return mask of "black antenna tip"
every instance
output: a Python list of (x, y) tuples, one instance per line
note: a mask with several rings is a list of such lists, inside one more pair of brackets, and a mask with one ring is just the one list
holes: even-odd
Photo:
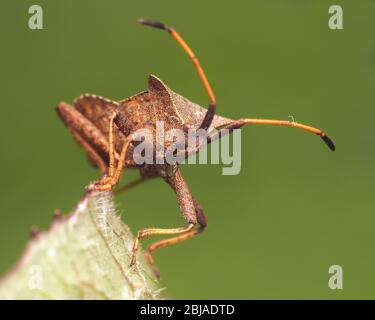
[(335, 151), (336, 148), (334, 143), (333, 142), (328, 136), (323, 133), (324, 134), (319, 135), (326, 144), (332, 151)]
[(139, 23), (148, 26), (156, 28), (163, 30), (167, 30), (168, 29), (166, 25), (160, 22), (150, 20), (141, 18), (136, 21)]

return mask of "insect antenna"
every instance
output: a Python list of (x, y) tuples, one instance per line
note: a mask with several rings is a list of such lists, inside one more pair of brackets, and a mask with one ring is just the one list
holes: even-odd
[(148, 26), (167, 31), (177, 42), (182, 48), (188, 56), (191, 59), (198, 74), (209, 97), (210, 102), (209, 107), (201, 124), (200, 128), (207, 130), (211, 124), (216, 111), (216, 99), (212, 89), (210, 85), (203, 69), (194, 53), (188, 45), (183, 39), (177, 32), (176, 30), (162, 23), (142, 18), (137, 20), (138, 23)]
[(315, 134), (319, 136), (332, 151), (336, 149), (335, 145), (331, 139), (327, 135), (325, 132), (319, 129), (303, 124), (292, 121), (283, 120), (263, 119), (259, 119), (243, 118), (245, 119), (236, 120), (218, 129), (224, 128), (229, 129), (236, 129), (248, 124), (252, 125), (259, 124), (273, 125), (282, 126), (288, 126), (298, 128)]

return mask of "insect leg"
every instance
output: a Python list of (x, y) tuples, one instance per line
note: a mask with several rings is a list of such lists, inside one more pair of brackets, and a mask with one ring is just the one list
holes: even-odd
[[(127, 137), (124, 140), (122, 148), (116, 168), (112, 170), (112, 175), (109, 175), (109, 176), (102, 179), (96, 183), (94, 185), (94, 189), (98, 191), (106, 191), (111, 190), (114, 185), (118, 184), (119, 181), (122, 173), (126, 154), (128, 147), (130, 143), (133, 139), (133, 134), (132, 134)], [(115, 148), (114, 144), (114, 140), (112, 140), (112, 144), (110, 147), (110, 154), (111, 156), (111, 151)], [(112, 127), (114, 125), (113, 121), (112, 123)]]
[(114, 132), (114, 119), (116, 116), (116, 114), (115, 111), (110, 119), (109, 138), (109, 176), (113, 176), (114, 175), (115, 163), (115, 151)]
[[(109, 151), (108, 142), (102, 132), (94, 126), (91, 122), (72, 106), (63, 102), (61, 102), (57, 107), (58, 114), (66, 126), (73, 135), (76, 141), (83, 147), (92, 163), (101, 170), (104, 175), (108, 170), (105, 159), (103, 159), (100, 151), (107, 152)], [(94, 148), (95, 145), (98, 148)]]
[[(134, 265), (136, 262), (136, 254), (138, 250), (140, 242), (140, 240), (148, 236), (157, 235), (165, 235), (182, 234), (188, 232), (194, 228), (194, 224), (189, 224), (188, 226), (179, 228), (162, 229), (160, 228), (147, 228), (139, 230), (133, 245), (132, 251), (132, 255), (130, 265), (130, 267)], [(146, 256), (147, 260), (154, 272), (157, 277), (159, 278), (159, 272), (156, 266), (155, 265), (150, 253), (149, 252)], [(184, 238), (180, 241), (185, 240)]]
[(103, 134), (97, 127), (75, 108), (68, 104), (63, 102), (61, 102), (57, 107), (58, 114), (70, 131), (76, 131), (86, 142), (90, 142), (91, 145), (96, 145), (97, 149), (107, 153), (109, 152), (109, 146), (107, 138)]
[(154, 251), (161, 248), (184, 241), (195, 236), (204, 231), (207, 225), (207, 220), (203, 210), (201, 206), (197, 202), (193, 197), (194, 202), (197, 219), (199, 226), (197, 229), (193, 229), (181, 235), (172, 238), (161, 240), (149, 246), (148, 249), (144, 253), (147, 261), (159, 279), (160, 274), (154, 262), (152, 255)]
[(125, 139), (123, 144), (119, 160), (117, 164), (117, 167), (114, 173), (113, 178), (114, 184), (116, 184), (119, 182), (123, 169), (124, 166), (126, 153), (128, 149), (130, 143), (134, 138), (133, 134), (131, 134)]
[[(180, 242), (192, 237), (201, 232), (206, 227), (206, 220), (204, 216), (203, 211), (193, 198), (188, 187), (178, 168), (171, 177), (166, 177), (165, 179), (169, 185), (173, 188), (176, 193), (181, 211), (184, 218), (187, 223), (187, 227), (167, 229), (149, 228), (140, 230), (137, 234), (133, 247), (133, 252), (130, 265), (134, 265), (136, 261), (136, 253), (138, 249), (140, 240), (148, 236), (155, 235), (165, 235), (180, 234), (179, 236), (164, 240), (159, 241), (150, 246), (146, 254), (147, 260), (155, 272), (158, 277), (159, 274), (151, 255), (152, 252), (162, 247)], [(198, 229), (194, 229), (197, 222), (201, 225)]]
[(188, 56), (192, 61), (197, 72), (210, 99), (209, 107), (201, 124), (199, 128), (207, 130), (211, 124), (216, 111), (216, 99), (212, 89), (205, 74), (203, 69), (194, 53), (180, 35), (171, 27), (167, 26), (162, 23), (144, 19), (137, 19), (138, 22), (144, 25), (149, 26), (163, 30), (167, 31), (177, 42), (182, 48)]

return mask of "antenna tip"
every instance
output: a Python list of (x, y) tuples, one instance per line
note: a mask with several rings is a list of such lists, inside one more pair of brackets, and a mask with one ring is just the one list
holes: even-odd
[(160, 22), (150, 20), (142, 18), (141, 18), (136, 21), (139, 23), (148, 26), (156, 28), (163, 30), (167, 30), (168, 29), (166, 25)]
[(332, 151), (335, 151), (336, 148), (335, 145), (331, 139), (324, 133), (323, 132), (320, 136), (321, 138)]

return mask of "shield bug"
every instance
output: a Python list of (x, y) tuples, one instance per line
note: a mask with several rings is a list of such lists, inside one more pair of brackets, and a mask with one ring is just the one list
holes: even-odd
[[(335, 150), (334, 144), (324, 131), (319, 129), (292, 121), (248, 118), (234, 120), (216, 115), (216, 101), (214, 93), (196, 56), (180, 35), (172, 28), (161, 23), (139, 18), (138, 23), (166, 31), (182, 48), (193, 62), (194, 66), (209, 97), (209, 105), (207, 110), (171, 90), (159, 79), (153, 75), (148, 76), (148, 89), (124, 100), (114, 101), (102, 97), (89, 94), (82, 95), (76, 99), (73, 106), (63, 102), (58, 105), (57, 112), (76, 140), (84, 149), (93, 165), (100, 169), (103, 175), (101, 179), (90, 186), (88, 190), (104, 191), (111, 190), (119, 181), (124, 168), (139, 168), (141, 178), (126, 185), (117, 191), (123, 191), (151, 178), (160, 177), (166, 181), (175, 192), (183, 216), (186, 222), (186, 226), (172, 229), (148, 228), (138, 231), (132, 251), (131, 266), (136, 263), (136, 253), (141, 239), (153, 235), (174, 235), (174, 237), (156, 242), (150, 246), (146, 252), (147, 259), (157, 275), (158, 273), (151, 254), (157, 249), (186, 240), (200, 233), (206, 228), (207, 222), (202, 208), (192, 195), (187, 184), (181, 174), (178, 163), (168, 164), (155, 162), (151, 163), (138, 164), (134, 159), (134, 151), (137, 145), (135, 134), (138, 130), (146, 128), (152, 133), (152, 143), (156, 144), (156, 123), (162, 120), (167, 129), (180, 129), (186, 132), (189, 128), (200, 129), (208, 131), (217, 130), (216, 138), (221, 138), (221, 133), (225, 130), (230, 132), (245, 125), (266, 124), (271, 125), (288, 126), (303, 129), (319, 136), (331, 150)], [(193, 152), (199, 151), (199, 144), (196, 149), (192, 151), (185, 150), (184, 157), (188, 157)]]

